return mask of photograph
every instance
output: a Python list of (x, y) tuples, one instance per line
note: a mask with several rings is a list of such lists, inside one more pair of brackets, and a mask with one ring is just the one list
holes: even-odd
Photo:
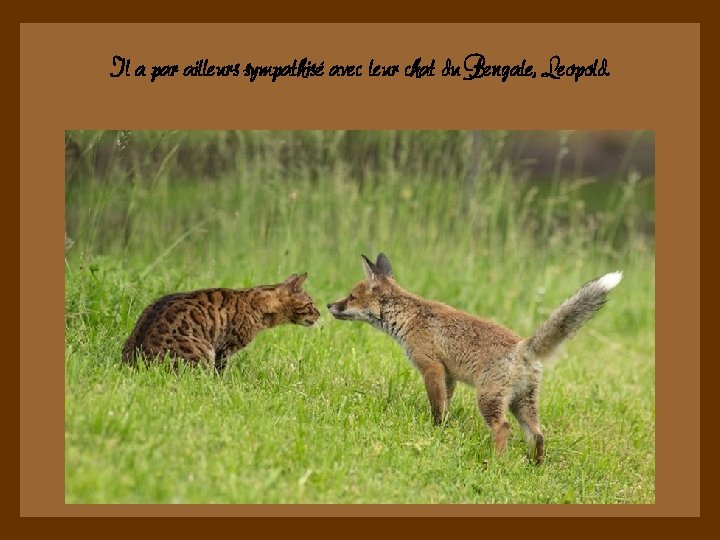
[(65, 130), (65, 231), (64, 504), (655, 504), (655, 399), (655, 131), (377, 130), (117, 130)]

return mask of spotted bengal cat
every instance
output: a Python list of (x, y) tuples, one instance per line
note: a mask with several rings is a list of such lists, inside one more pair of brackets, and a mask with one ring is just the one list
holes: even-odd
[(173, 362), (180, 359), (193, 364), (205, 361), (220, 371), (225, 370), (227, 358), (250, 343), (260, 331), (287, 323), (311, 326), (320, 316), (312, 297), (300, 288), (307, 277), (306, 273), (301, 275), (293, 274), (280, 284), (259, 286), (245, 289), (208, 289), (168, 295), (155, 301), (143, 311), (123, 348), (122, 357), (124, 362), (131, 363), (141, 356), (147, 361), (161, 359), (167, 354)]

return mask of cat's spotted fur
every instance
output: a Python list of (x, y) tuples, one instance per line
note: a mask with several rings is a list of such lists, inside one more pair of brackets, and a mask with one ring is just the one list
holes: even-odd
[(228, 357), (249, 344), (260, 331), (283, 324), (290, 323), (310, 326), (317, 320), (319, 313), (312, 298), (301, 287), (307, 276), (294, 274), (280, 284), (260, 286), (246, 289), (225, 289), (219, 288), (172, 294), (158, 299), (144, 310), (124, 346), (122, 355), (124, 362), (131, 363), (138, 357), (143, 357), (147, 360), (161, 359), (167, 355), (173, 360), (182, 359), (190, 363), (206, 362), (221, 371), (225, 368)]

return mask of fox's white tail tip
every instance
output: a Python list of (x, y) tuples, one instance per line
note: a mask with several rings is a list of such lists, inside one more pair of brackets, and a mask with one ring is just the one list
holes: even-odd
[(623, 271), (618, 271), (610, 273), (603, 276), (598, 279), (598, 283), (606, 292), (614, 288), (619, 284), (622, 279), (623, 275)]

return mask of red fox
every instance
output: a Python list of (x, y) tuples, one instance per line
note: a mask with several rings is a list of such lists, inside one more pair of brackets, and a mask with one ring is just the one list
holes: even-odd
[(546, 360), (606, 302), (608, 292), (619, 284), (623, 272), (613, 272), (587, 283), (556, 309), (531, 337), (524, 339), (505, 327), (438, 302), (424, 299), (400, 287), (393, 278), (393, 272), (388, 258), (381, 252), (374, 264), (363, 255), (365, 279), (354, 286), (348, 296), (326, 306), (336, 319), (368, 322), (393, 337), (404, 349), (409, 359), (422, 375), (429, 400), (433, 421), (437, 426), (444, 422), (456, 383), (460, 381), (476, 387), (479, 410), (492, 432), (495, 450), (499, 455), (506, 447), (509, 429), (506, 413), (508, 407), (517, 419), (528, 441), (530, 459), (540, 465), (544, 455), (544, 440), (538, 417), (538, 398), (542, 372), (542, 361)]

